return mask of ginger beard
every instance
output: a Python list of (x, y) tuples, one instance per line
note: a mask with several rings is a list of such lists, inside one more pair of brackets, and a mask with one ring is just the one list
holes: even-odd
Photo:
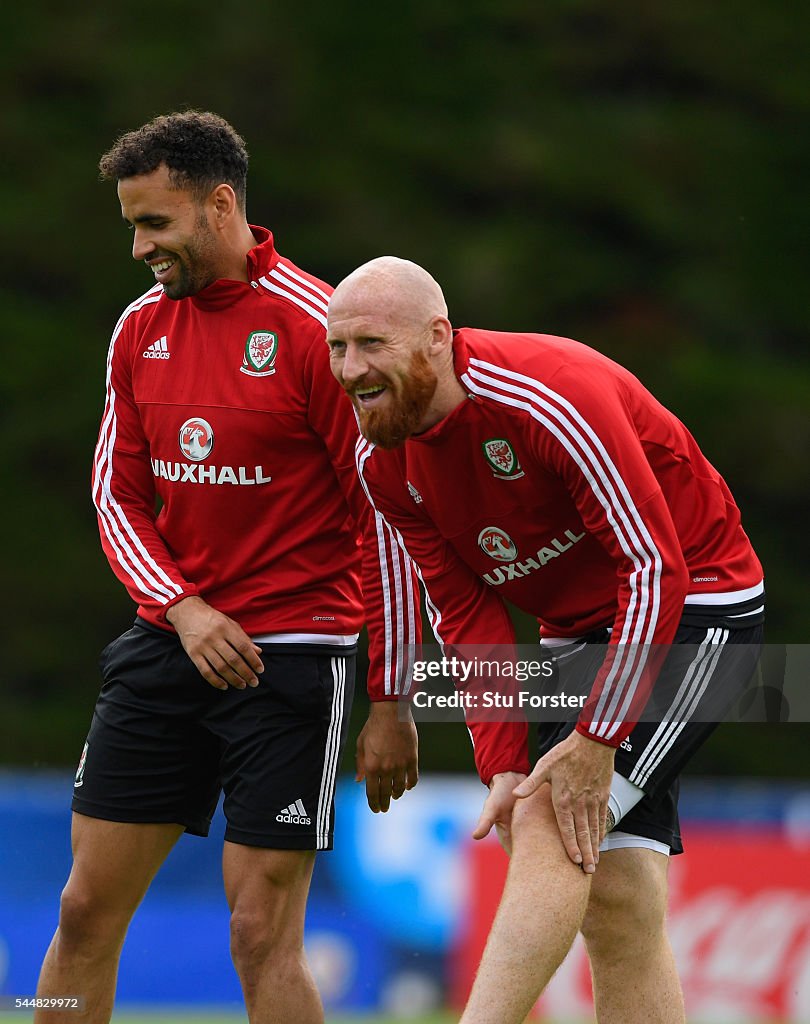
[(398, 447), (417, 431), (426, 413), (437, 387), (437, 378), (426, 355), (420, 350), (412, 354), (409, 366), (405, 373), (384, 381), (389, 399), (382, 408), (365, 409), (354, 395), (355, 389), (368, 385), (365, 380), (354, 383), (349, 391), (359, 418), (361, 431), (366, 438), (383, 449), (392, 449)]

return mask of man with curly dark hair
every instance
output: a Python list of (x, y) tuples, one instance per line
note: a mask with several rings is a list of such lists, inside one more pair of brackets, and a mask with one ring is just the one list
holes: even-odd
[(187, 190), (201, 202), (222, 181), (233, 189), (239, 211), (245, 213), (248, 163), (248, 154), (244, 141), (227, 121), (212, 112), (189, 112), (160, 116), (138, 129), (122, 136), (100, 160), (99, 168), (103, 178), (117, 181), (153, 172), (165, 163), (169, 181), (174, 188)]
[[(161, 864), (183, 831), (205, 836), (222, 789), (227, 823), (223, 855), (224, 885), (231, 913), (231, 949), (252, 1024), (320, 1024), (324, 1012), (303, 952), (304, 916), (315, 851), (331, 849), (336, 775), (347, 728), (358, 633), (364, 617), (369, 627), (371, 711), (357, 745), (358, 766), (372, 810), (383, 811), (417, 781), (414, 723), (398, 721), (396, 700), (407, 662), (403, 651), (419, 637), (412, 570), (369, 510), (354, 469), (355, 420), (330, 372), (325, 330), (330, 287), (279, 256), (269, 230), (248, 224), (245, 213), (247, 154), (243, 140), (221, 116), (193, 111), (162, 116), (120, 138), (100, 162), (102, 177), (116, 180), (123, 217), (133, 233), (133, 257), (150, 267), (155, 284), (123, 312), (113, 333), (108, 356), (106, 401), (94, 463), (93, 492), (104, 554), (139, 608), (134, 626), (106, 648), (101, 656), (102, 688), (75, 778), (72, 833), (74, 864), (62, 897), (58, 928), (43, 965), (37, 995), (78, 994), (84, 999), (83, 1022), (106, 1024), (112, 1012), (119, 956), (130, 920)], [(47, 1011), (47, 1024), (74, 1021), (76, 1012)], [(409, 614), (391, 614), (389, 594), (402, 595)]]

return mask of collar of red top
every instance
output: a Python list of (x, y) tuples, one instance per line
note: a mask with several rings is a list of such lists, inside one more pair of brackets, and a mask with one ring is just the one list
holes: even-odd
[(279, 256), (275, 249), (272, 233), (267, 229), (259, 226), (249, 225), (257, 244), (248, 252), (246, 258), (248, 283), (229, 279), (218, 279), (189, 298), (194, 305), (205, 310), (217, 310), (230, 306), (251, 291), (252, 285), (269, 272), (278, 261)]
[(453, 353), (454, 371), (460, 382), (463, 375), (468, 370), (470, 355), (462, 327), (462, 329), (453, 329)]
[[(409, 441), (430, 443), (442, 441), (447, 433), (459, 428), (464, 428), (470, 401), (462, 401), (444, 417), (426, 431), (411, 436)], [(454, 371), (462, 386), (466, 388), (461, 378), (468, 368), (470, 356), (466, 341), (460, 330), (453, 330), (453, 349)], [(473, 402), (478, 402), (477, 396), (467, 393), (467, 398)]]

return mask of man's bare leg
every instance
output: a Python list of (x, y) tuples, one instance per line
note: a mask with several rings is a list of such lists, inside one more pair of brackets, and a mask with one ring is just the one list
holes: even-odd
[(544, 784), (533, 796), (517, 801), (512, 820), (512, 838), (513, 850), (504, 891), (468, 1003), (461, 1020), (463, 1024), (520, 1024), (565, 957), (580, 927), (588, 900), (592, 876), (586, 874), (570, 860), (563, 846), (551, 801), (550, 787)]
[(666, 931), (668, 857), (652, 850), (627, 848), (603, 853), (592, 883), (590, 899), (582, 927), (591, 964), (596, 1012), (599, 1024), (684, 1024), (685, 1019), (682, 993), (674, 958)]
[(130, 921), (154, 876), (184, 829), (178, 825), (116, 823), (74, 813), (72, 825), (73, 867), (62, 895), (58, 927), (44, 960), (37, 989), (38, 997), (68, 995), (84, 997), (84, 1011), (36, 1011), (34, 1018), (35, 1024), (108, 1024), (112, 1012), (120, 953)]
[(223, 869), (226, 893), (231, 912), (231, 952), (242, 986), (250, 1024), (323, 1024), (324, 1015), (322, 1004), (304, 954), (303, 943), (305, 910), (315, 855), (313, 851), (264, 849), (225, 842)]

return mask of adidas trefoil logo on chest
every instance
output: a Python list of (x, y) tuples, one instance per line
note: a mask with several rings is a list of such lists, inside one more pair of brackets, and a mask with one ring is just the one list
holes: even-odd
[(166, 360), (170, 359), (171, 353), (169, 350), (167, 336), (164, 335), (146, 348), (142, 354), (144, 359), (151, 359)]

